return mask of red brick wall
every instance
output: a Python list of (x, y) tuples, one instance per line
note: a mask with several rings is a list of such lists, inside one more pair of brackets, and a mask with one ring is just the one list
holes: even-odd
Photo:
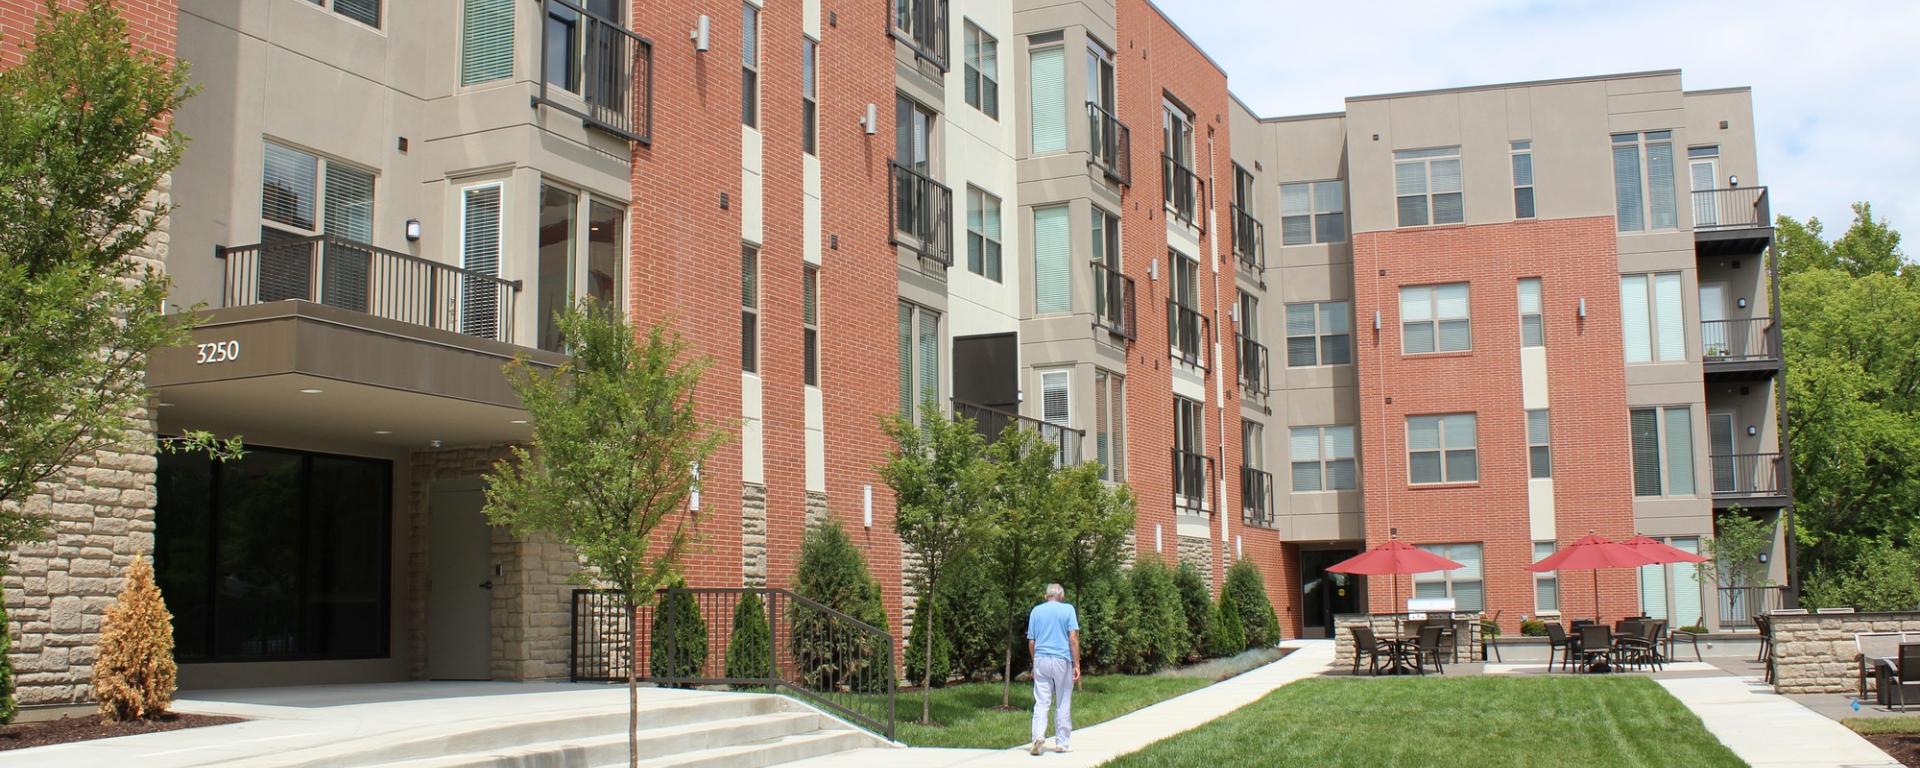
[[(1527, 490), (1528, 466), (1520, 368), (1517, 280), (1542, 277), (1558, 538), (1562, 547), (1592, 531), (1617, 539), (1633, 535), (1633, 519), (1615, 233), (1611, 217), (1360, 233), (1353, 238), (1363, 480), (1368, 546), (1384, 544), (1393, 528), (1408, 543), (1483, 543), (1488, 612), (1501, 611), (1509, 631), (1534, 610)], [(1404, 426), (1408, 415), (1477, 412), (1479, 482), (1461, 486), (1413, 487), (1409, 485)], [(1472, 352), (1408, 357), (1400, 353), (1398, 290), (1401, 286), (1469, 281), (1473, 340)], [(1632, 570), (1599, 571), (1603, 617), (1610, 619), (1639, 612)], [(1591, 573), (1561, 573), (1562, 609), (1568, 618), (1592, 615)], [(1372, 611), (1390, 610), (1392, 584), (1384, 577), (1371, 577), (1368, 595)], [(1411, 579), (1402, 575), (1398, 582), (1402, 600), (1411, 592)], [(1589, 315), (1581, 320), (1575, 308), (1584, 297)], [(1382, 331), (1372, 332), (1370, 318), (1379, 311)]]
[[(175, 52), (178, 23), (177, 0), (116, 0), (115, 5), (127, 23), (129, 38), (138, 47), (172, 59)], [(45, 0), (0, 0), (0, 70), (18, 64), (24, 57), (23, 47), (31, 41), (38, 20), (45, 12)], [(80, 0), (61, 0), (61, 6), (70, 10), (84, 5)]]

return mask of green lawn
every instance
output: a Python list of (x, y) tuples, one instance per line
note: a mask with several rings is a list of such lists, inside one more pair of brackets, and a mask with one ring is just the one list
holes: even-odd
[(1396, 766), (1630, 766), (1702, 768), (1745, 764), (1709, 734), (1696, 717), (1649, 678), (1592, 678), (1565, 676), (1366, 679), (1311, 679), (1293, 683), (1230, 715), (1107, 764), (1121, 768), (1156, 766), (1265, 766), (1277, 764), (1377, 768)]
[[(1000, 710), (1002, 683), (975, 683), (935, 689), (932, 696), (932, 715), (938, 726), (920, 726), (921, 698), (919, 691), (902, 691), (898, 700), (897, 739), (912, 746), (933, 747), (1005, 748), (1028, 742), (1033, 702), (1031, 683), (1015, 682), (1012, 691), (1012, 711)], [(1105, 675), (1082, 678), (1080, 689), (1073, 694), (1072, 711), (1076, 729), (1101, 722), (1209, 684), (1211, 680), (1193, 677)]]
[(1893, 716), (1895, 717), (1849, 718), (1842, 721), (1843, 725), (1862, 735), (1889, 734), (1920, 734), (1920, 716)]

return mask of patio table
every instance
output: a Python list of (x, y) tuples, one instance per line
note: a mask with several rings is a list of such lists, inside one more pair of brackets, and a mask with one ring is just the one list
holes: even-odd
[(1417, 646), (1415, 640), (1402, 638), (1385, 638), (1380, 641), (1389, 648), (1389, 663), (1380, 674), (1393, 675), (1412, 674), (1415, 670), (1413, 658), (1417, 651)]

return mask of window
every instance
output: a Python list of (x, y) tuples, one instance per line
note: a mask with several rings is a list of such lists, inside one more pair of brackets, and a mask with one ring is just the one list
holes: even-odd
[(1410, 482), (1416, 484), (1465, 483), (1478, 481), (1476, 432), (1478, 419), (1474, 413), (1407, 417)]
[[(1692, 624), (1703, 623), (1704, 617), (1702, 594), (1705, 587), (1698, 577), (1698, 566), (1691, 563), (1676, 563), (1667, 565), (1648, 565), (1639, 567), (1639, 581), (1642, 613), (1650, 618)], [(1692, 554), (1700, 554), (1700, 540), (1697, 536), (1664, 538), (1663, 543)]]
[(1518, 299), (1522, 336), (1522, 347), (1544, 347), (1543, 310), (1542, 306), (1541, 281), (1538, 277), (1518, 280)]
[(1344, 182), (1339, 180), (1282, 184), (1280, 188), (1281, 195), (1283, 246), (1342, 242), (1347, 238), (1344, 217)]
[(902, 301), (899, 306), (899, 364), (901, 412), (918, 422), (920, 404), (939, 403), (939, 314), (915, 304)]
[(1199, 402), (1175, 395), (1174, 448), (1176, 506), (1195, 512), (1204, 509), (1208, 483), (1204, 442), (1204, 421), (1203, 408)]
[(1242, 465), (1249, 469), (1259, 470), (1265, 468), (1264, 455), (1264, 425), (1257, 421), (1242, 419)]
[(1125, 409), (1124, 376), (1096, 368), (1094, 383), (1094, 429), (1096, 444), (1096, 457), (1102, 469), (1101, 475), (1104, 480), (1118, 482), (1125, 481)]
[[(1544, 614), (1557, 614), (1560, 610), (1557, 572), (1534, 573), (1534, 584), (1536, 604), (1536, 612)], [(1537, 562), (1555, 553), (1557, 545), (1552, 541), (1541, 541), (1533, 543), (1533, 561)]]
[(967, 192), (968, 234), (968, 271), (998, 282), (1002, 274), (1001, 231), (1001, 199), (969, 185)]
[(1067, 146), (1065, 51), (1061, 45), (1052, 45), (1030, 50), (1030, 96), (1032, 153), (1041, 154), (1065, 151)]
[(818, 42), (812, 38), (804, 37), (802, 47), (802, 99), (803, 103), (802, 126), (802, 151), (810, 155), (817, 155), (818, 117)]
[(1286, 305), (1287, 363), (1288, 367), (1302, 367), (1350, 364), (1352, 360), (1349, 302), (1296, 303)]
[(381, 5), (380, 0), (311, 0), (315, 5), (329, 8), (338, 14), (375, 28), (380, 28), (380, 15)]
[(589, 205), (589, 224), (585, 295), (618, 313), (623, 307), (620, 291), (619, 266), (625, 259), (620, 247), (624, 208), (594, 200)]
[[(803, 271), (803, 354), (804, 384), (811, 386), (818, 386), (820, 382), (819, 373), (820, 359), (819, 348), (819, 268), (808, 264)], [(937, 352), (937, 337), (935, 339)]]
[(1290, 453), (1292, 491), (1296, 493), (1324, 491), (1353, 490), (1357, 489), (1357, 472), (1355, 448), (1355, 428), (1351, 426), (1293, 427), (1290, 431)]
[(514, 47), (514, 0), (463, 0), (462, 14), (461, 61), (461, 85), (465, 86), (508, 78), (512, 76)]
[(1260, 343), (1260, 309), (1258, 296), (1250, 292), (1241, 292), (1238, 301), (1238, 316), (1235, 325), (1241, 344), (1239, 351), (1239, 380), (1244, 392), (1251, 396), (1264, 398), (1270, 391), (1269, 371), (1270, 365), (1267, 347)]
[(1169, 248), (1168, 259), (1171, 276), (1171, 291), (1169, 321), (1169, 347), (1189, 365), (1201, 365), (1202, 345), (1208, 342), (1204, 319), (1199, 309), (1198, 261)]
[[(465, 188), (461, 192), (460, 250), (463, 268), (475, 274), (498, 277), (500, 268), (502, 208), (501, 202), (502, 184), (490, 183)], [(506, 341), (501, 335), (500, 311), (501, 297), (498, 291), (490, 288), (483, 280), (464, 279), (461, 283), (460, 316), (460, 333)]]
[(1515, 218), (1529, 219), (1535, 217), (1533, 167), (1530, 140), (1510, 142), (1510, 149), (1514, 195)]
[(741, 251), (742, 297), (741, 324), (741, 364), (743, 372), (758, 373), (758, 354), (759, 275), (758, 250), (752, 246), (743, 244)]
[(1455, 570), (1418, 574), (1414, 574), (1414, 596), (1418, 598), (1454, 598), (1456, 611), (1481, 611), (1485, 606), (1483, 571), (1483, 546), (1477, 543), (1469, 544), (1449, 544), (1417, 545), (1421, 549), (1459, 563), (1464, 567)]
[(1548, 479), (1552, 477), (1550, 426), (1549, 410), (1545, 409), (1526, 410), (1527, 432), (1527, 441), (1529, 456), (1530, 477), (1536, 479)]
[(892, 0), (893, 16), (891, 34), (909, 46), (919, 58), (927, 59), (938, 66), (944, 72), (947, 67), (948, 46), (947, 29), (947, 0)]
[(549, 185), (542, 185), (537, 227), (537, 342), (540, 349), (560, 352), (565, 344), (557, 321), (559, 315), (571, 302), (573, 291), (573, 265), (575, 258), (578, 199), (577, 194)]
[(1131, 296), (1121, 270), (1121, 254), (1119, 242), (1119, 219), (1097, 206), (1092, 206), (1090, 234), (1095, 280), (1094, 300), (1096, 315), (1102, 323), (1130, 338), (1136, 333), (1128, 311), (1131, 304)]
[(966, 103), (978, 109), (988, 117), (998, 119), (997, 40), (970, 22), (966, 22), (964, 33), (964, 94)]
[(1400, 307), (1403, 330), (1403, 354), (1467, 351), (1471, 349), (1471, 327), (1468, 283), (1456, 283), (1443, 285), (1403, 287), (1400, 292)]
[(1635, 496), (1689, 496), (1695, 494), (1692, 419), (1690, 406), (1635, 409), (1630, 412), (1630, 442)]
[(1035, 314), (1067, 313), (1071, 311), (1071, 247), (1069, 207), (1065, 204), (1034, 209), (1034, 230)]
[(937, 113), (903, 95), (896, 95), (896, 161), (921, 175), (931, 177), (933, 171), (931, 145), (934, 129), (937, 125)]
[(249, 444), (243, 457), (218, 462), (202, 454), (164, 453), (158, 457), (156, 523), (166, 533), (153, 541), (156, 576), (173, 618), (175, 654), (181, 662), (378, 658), (389, 653), (392, 463), (387, 461), (290, 451)]
[(1674, 362), (1686, 360), (1681, 273), (1668, 273), (1629, 275), (1621, 277), (1622, 323), (1625, 355), (1627, 363)]
[(1067, 369), (1041, 371), (1041, 420), (1051, 424), (1070, 427), (1072, 423), (1071, 415), (1071, 371)]
[(1651, 131), (1643, 133), (1621, 133), (1612, 135), (1613, 162), (1615, 182), (1617, 229), (1622, 232), (1641, 231), (1645, 229), (1671, 229), (1677, 227), (1675, 162), (1671, 131)]
[(581, 91), (582, 53), (580, 42), (581, 20), (577, 11), (565, 5), (557, 4), (544, 4), (547, 10), (544, 28), (543, 53), (544, 59), (542, 65), (546, 82), (568, 91), (577, 93)]
[[(372, 241), (375, 176), (369, 172), (269, 141), (265, 144), (261, 194), (262, 242), (273, 243), (324, 234), (363, 245)], [(316, 262), (312, 246), (303, 244), (268, 248), (259, 253), (258, 300), (302, 299), (356, 311), (366, 311), (371, 270), (370, 254), (362, 248), (325, 246), (323, 257)]]
[[(1718, 185), (1719, 150), (1717, 145), (1688, 147), (1689, 178), (1691, 190), (1693, 224), (1695, 228), (1711, 228), (1719, 225), (1721, 221), (1718, 196), (1712, 193)], [(1729, 223), (1740, 221), (1743, 217), (1729, 217)]]
[(1193, 119), (1190, 114), (1170, 103), (1163, 103), (1163, 193), (1166, 206), (1175, 218), (1188, 225), (1194, 225), (1198, 201), (1198, 181), (1193, 169)]
[(759, 7), (750, 2), (743, 4), (742, 41), (742, 81), (741, 114), (743, 126), (757, 127), (759, 95), (758, 89), (759, 61), (758, 51), (759, 35)]
[(1395, 152), (1395, 179), (1398, 215), (1398, 225), (1402, 227), (1460, 223), (1464, 217), (1459, 146)]

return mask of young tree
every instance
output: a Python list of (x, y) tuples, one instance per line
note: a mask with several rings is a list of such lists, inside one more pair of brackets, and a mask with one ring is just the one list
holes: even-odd
[(136, 556), (127, 574), (126, 583), (115, 603), (107, 608), (101, 624), (98, 654), (93, 669), (92, 684), (102, 717), (111, 722), (158, 717), (166, 712), (176, 687), (177, 668), (173, 656), (173, 634), (170, 616), (154, 578), (153, 566), (143, 557)]
[[(986, 460), (986, 444), (969, 419), (951, 420), (935, 404), (924, 404), (919, 425), (898, 417), (889, 418), (884, 427), (896, 448), (879, 473), (896, 495), (895, 530), (902, 544), (917, 555), (921, 565), (914, 577), (916, 589), (923, 599), (934, 600), (951, 564), (968, 553), (977, 540), (988, 534), (990, 521), (983, 511), (994, 480), (994, 469)], [(930, 701), (933, 644), (928, 642), (922, 650), (922, 724), (931, 724)], [(923, 619), (938, 628), (937, 606), (930, 606)]]
[(996, 472), (988, 506), (995, 518), (995, 535), (985, 541), (984, 561), (1003, 597), (1005, 637), (1003, 648), (1003, 708), (1010, 707), (1015, 654), (1024, 652), (1024, 623), (1022, 619), (1038, 600), (1044, 580), (1062, 571), (1068, 546), (1073, 537), (1064, 507), (1054, 493), (1056, 448), (1036, 430), (1010, 425), (986, 452)]
[(1767, 582), (1767, 565), (1759, 560), (1760, 555), (1772, 551), (1775, 529), (1772, 523), (1745, 514), (1736, 504), (1717, 520), (1715, 536), (1707, 541), (1705, 547), (1709, 560), (1698, 565), (1697, 577), (1703, 584), (1736, 587), (1764, 586)]
[[(725, 673), (727, 678), (744, 679), (768, 678), (772, 676), (771, 660), (772, 656), (770, 625), (766, 605), (756, 592), (746, 592), (737, 603), (733, 615), (732, 629), (725, 656)], [(736, 685), (736, 689), (752, 688), (756, 686)]]
[[(546, 534), (575, 551), (588, 569), (575, 578), (607, 585), (621, 594), (631, 622), (630, 648), (639, 649), (639, 611), (670, 578), (693, 540), (697, 514), (687, 508), (688, 496), (697, 489), (697, 469), (724, 438), (697, 414), (693, 395), (707, 363), (705, 359), (683, 360), (687, 345), (663, 323), (652, 326), (642, 341), (618, 314), (596, 302), (584, 301), (558, 315), (558, 327), (572, 358), (553, 372), (541, 373), (521, 358), (507, 367), (511, 384), (527, 409), (533, 432), (530, 447), (514, 447), (512, 459), (496, 463), (489, 473), (485, 511), (490, 521), (521, 535)], [(628, 664), (630, 765), (638, 762), (638, 702), (635, 664)]]
[(21, 502), (80, 457), (103, 449), (169, 449), (192, 446), (238, 450), (199, 432), (150, 447), (143, 412), (146, 406), (145, 368), (148, 351), (188, 341), (193, 321), (191, 313), (163, 314), (170, 283), (161, 272), (137, 259), (171, 212), (152, 193), (178, 163), (185, 139), (165, 120), (189, 94), (183, 68), (157, 55), (131, 48), (126, 23), (106, 0), (91, 0), (76, 10), (49, 1), (21, 64), (0, 74), (0, 557), (19, 543), (44, 539), (49, 521), (25, 513)]
[(1133, 496), (1125, 485), (1110, 485), (1101, 479), (1099, 464), (1083, 463), (1055, 472), (1053, 497), (1062, 508), (1066, 527), (1072, 537), (1066, 548), (1063, 579), (1070, 600), (1076, 600), (1096, 582), (1116, 577), (1125, 552), (1128, 534), (1133, 530), (1136, 514)]

